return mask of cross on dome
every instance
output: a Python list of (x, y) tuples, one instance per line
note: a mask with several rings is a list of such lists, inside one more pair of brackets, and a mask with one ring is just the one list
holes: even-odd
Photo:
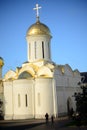
[(37, 4), (36, 3), (36, 7), (32, 9), (35, 10), (36, 10), (36, 17), (38, 21), (39, 19), (39, 9), (42, 8), (42, 7)]

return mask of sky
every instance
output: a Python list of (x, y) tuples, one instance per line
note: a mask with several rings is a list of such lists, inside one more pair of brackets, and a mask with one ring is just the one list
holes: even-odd
[(87, 21), (87, 0), (0, 0), (0, 57), (4, 58), (3, 76), (11, 69), (15, 71), (16, 67), (18, 67), (22, 66), (22, 64), (28, 60), (27, 55), (27, 50), (26, 33), (28, 29), (32, 24), (36, 22), (36, 13), (33, 9), (37, 3), (42, 7), (40, 10), (40, 21), (45, 24), (50, 28), (52, 36), (51, 45), (51, 53), (52, 61), (53, 61), (57, 64), (62, 65), (69, 64), (72, 69), (73, 70), (77, 69), (81, 72), (87, 72)]

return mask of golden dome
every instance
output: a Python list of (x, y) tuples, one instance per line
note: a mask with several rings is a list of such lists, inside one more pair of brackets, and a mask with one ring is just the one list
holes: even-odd
[(36, 23), (30, 26), (27, 32), (27, 36), (36, 35), (47, 35), (51, 36), (51, 34), (50, 30), (45, 24), (41, 23), (39, 22), (41, 21), (37, 21)]
[(2, 57), (0, 57), (0, 66), (1, 68), (4, 64), (4, 61)]

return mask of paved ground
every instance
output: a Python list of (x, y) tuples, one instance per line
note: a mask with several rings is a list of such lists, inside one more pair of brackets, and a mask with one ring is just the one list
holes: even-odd
[(51, 123), (51, 121), (50, 121), (46, 124), (45, 120), (33, 120), (35, 119), (29, 120), (20, 120), (6, 121), (0, 120), (0, 130), (87, 130), (87, 126), (80, 126), (82, 127), (75, 126), (71, 126), (67, 125), (72, 121), (66, 118), (59, 118), (61, 119), (57, 119), (53, 122), (55, 123)]

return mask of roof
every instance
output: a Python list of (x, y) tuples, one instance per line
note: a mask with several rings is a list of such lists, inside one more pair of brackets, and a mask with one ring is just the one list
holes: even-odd
[(31, 25), (28, 29), (27, 34), (27, 36), (36, 35), (47, 35), (51, 36), (51, 33), (49, 28), (44, 24), (39, 21), (35, 22), (37, 23)]

